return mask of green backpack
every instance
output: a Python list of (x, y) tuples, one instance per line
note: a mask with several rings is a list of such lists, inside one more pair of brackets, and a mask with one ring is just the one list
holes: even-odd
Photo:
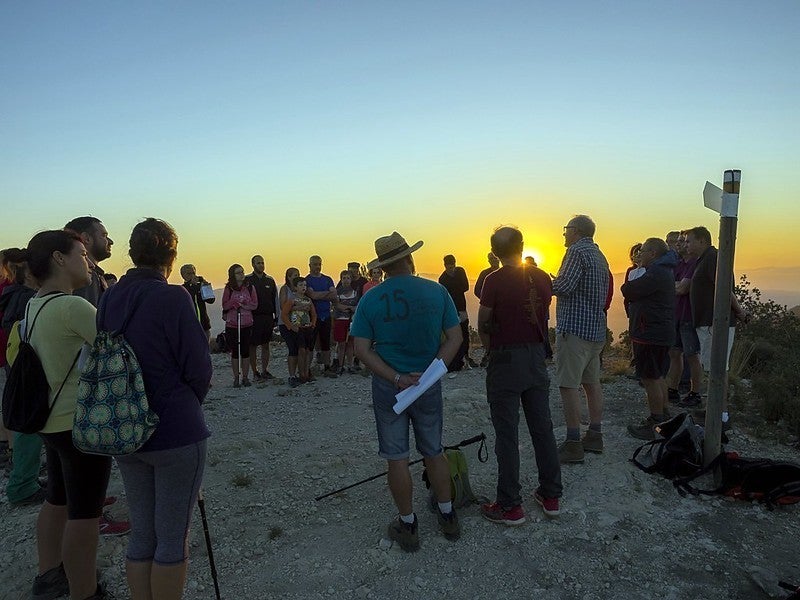
[[(484, 500), (473, 493), (469, 479), (469, 474), (466, 456), (462, 450), (457, 448), (448, 448), (444, 450), (444, 454), (449, 466), (450, 474), (450, 483), (452, 504), (456, 508), (461, 508), (475, 504)], [(431, 489), (430, 503), (433, 510), (435, 510), (436, 504), (436, 500)], [(423, 479), (426, 483), (426, 487), (430, 488), (430, 483), (428, 478), (427, 471), (423, 471)]]
[(478, 502), (478, 499), (472, 490), (469, 479), (468, 467), (466, 457), (463, 451), (459, 449), (446, 449), (445, 454), (450, 470), (451, 495), (453, 504), (456, 508), (461, 508)]

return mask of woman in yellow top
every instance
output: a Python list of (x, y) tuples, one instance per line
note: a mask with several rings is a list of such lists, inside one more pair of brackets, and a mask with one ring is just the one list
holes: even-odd
[(68, 593), (72, 599), (89, 600), (105, 598), (96, 578), (96, 558), (99, 532), (98, 527), (111, 467), (111, 457), (83, 454), (73, 447), (71, 434), (76, 404), (79, 373), (75, 360), (84, 342), (93, 343), (96, 333), (95, 308), (83, 298), (71, 295), (73, 290), (87, 285), (92, 280), (86, 250), (77, 234), (68, 230), (42, 231), (30, 240), (27, 250), (27, 261), (31, 273), (41, 283), (38, 293), (28, 304), (27, 325), (35, 324), (30, 341), (42, 364), (50, 389), (50, 403), (55, 399), (49, 418), (40, 433), (46, 449), (47, 461), (47, 495), (39, 514), (36, 527), (39, 573), (33, 584), (32, 598), (53, 598)]

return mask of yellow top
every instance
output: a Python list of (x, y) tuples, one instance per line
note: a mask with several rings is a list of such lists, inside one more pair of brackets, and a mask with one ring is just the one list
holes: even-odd
[(52, 299), (42, 310), (41, 316), (37, 316), (48, 296), (31, 298), (28, 305), (26, 326), (29, 330), (33, 323), (32, 335), (30, 342), (41, 362), (50, 388), (49, 400), (51, 403), (63, 382), (65, 382), (42, 433), (51, 433), (72, 430), (77, 398), (78, 379), (80, 374), (77, 363), (70, 369), (84, 342), (93, 343), (96, 335), (96, 309), (86, 300), (80, 297), (68, 295)]

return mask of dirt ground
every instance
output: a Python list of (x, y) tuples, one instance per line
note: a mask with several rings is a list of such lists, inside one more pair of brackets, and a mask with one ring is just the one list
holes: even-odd
[[(760, 505), (720, 499), (681, 498), (668, 480), (638, 471), (628, 460), (640, 442), (627, 435), (625, 425), (644, 416), (643, 390), (626, 376), (610, 377), (605, 385), (604, 455), (587, 455), (586, 463), (563, 468), (564, 495), (559, 519), (547, 520), (531, 497), (537, 480), (531, 441), (522, 425), (522, 479), (528, 523), (515, 529), (483, 521), (476, 506), (460, 511), (463, 533), (459, 542), (448, 542), (438, 533), (434, 516), (425, 509), (427, 493), (420, 479), (421, 465), (412, 466), (422, 545), (417, 553), (407, 554), (384, 539), (386, 525), (395, 513), (384, 477), (317, 502), (314, 497), (386, 470), (377, 453), (368, 378), (352, 374), (291, 389), (286, 384), (285, 349), (274, 343), (271, 369), (279, 381), (233, 390), (228, 357), (214, 354), (215, 378), (205, 408), (212, 432), (204, 487), (208, 519), (222, 598), (233, 599), (387, 599), (542, 598), (553, 599), (662, 598), (748, 599), (786, 596), (776, 585), (779, 579), (800, 583), (798, 505), (770, 511)], [(446, 445), (484, 432), (488, 439), (489, 461), (478, 462), (476, 444), (466, 449), (474, 492), (493, 498), (496, 468), (482, 369), (473, 369), (444, 380)], [(4, 495), (0, 501), (0, 599), (26, 598), (36, 569), (34, 525), (38, 507), (9, 507)], [(191, 562), (186, 599), (215, 598), (202, 526), (197, 512), (190, 536)], [(98, 556), (103, 579), (114, 598), (128, 598), (124, 574), (125, 538), (102, 538)], [(797, 451), (773, 441), (758, 440), (735, 428), (729, 447), (745, 455), (800, 461)], [(115, 469), (109, 491), (120, 499), (108, 509), (114, 518), (125, 518), (127, 511), (121, 480)], [(558, 440), (564, 438), (565, 428), (557, 388), (551, 387), (550, 401)]]

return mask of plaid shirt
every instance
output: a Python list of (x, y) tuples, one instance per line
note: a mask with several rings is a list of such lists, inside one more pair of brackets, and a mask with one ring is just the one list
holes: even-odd
[(588, 341), (602, 341), (606, 340), (607, 318), (604, 308), (608, 292), (610, 271), (606, 258), (590, 237), (580, 239), (568, 247), (557, 276), (552, 281), (553, 293), (557, 297), (556, 316), (556, 332), (573, 334)]

